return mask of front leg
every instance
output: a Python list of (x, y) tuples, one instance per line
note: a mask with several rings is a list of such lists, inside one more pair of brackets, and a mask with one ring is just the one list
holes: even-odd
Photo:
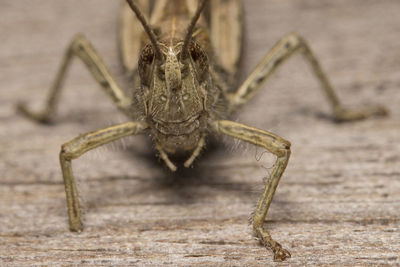
[(316, 77), (319, 81), (332, 109), (334, 118), (337, 121), (348, 121), (364, 119), (376, 115), (387, 115), (387, 110), (381, 106), (369, 107), (359, 110), (350, 110), (343, 107), (338, 98), (329, 80), (325, 74), (316, 58), (306, 41), (301, 37), (294, 33), (287, 36), (278, 42), (264, 58), (235, 93), (228, 95), (232, 110), (250, 100), (261, 87), (266, 80), (271, 76), (280, 65), (297, 52), (302, 53), (304, 57), (310, 65)]
[(271, 249), (274, 253), (274, 261), (282, 261), (291, 256), (289, 252), (273, 239), (267, 230), (263, 226), (264, 221), (278, 185), (281, 177), (288, 163), (291, 151), (290, 150), (290, 143), (282, 138), (269, 132), (261, 130), (230, 121), (217, 121), (212, 124), (217, 133), (224, 134), (253, 144), (257, 146), (263, 147), (278, 157), (270, 177), (266, 183), (265, 188), (259, 200), (252, 219), (254, 233), (260, 240), (264, 246)]
[(82, 231), (81, 214), (79, 204), (78, 194), (75, 181), (72, 170), (72, 160), (77, 158), (88, 151), (100, 146), (116, 140), (123, 137), (140, 133), (147, 128), (147, 124), (142, 122), (130, 122), (118, 125), (81, 135), (66, 143), (62, 147), (60, 153), (60, 162), (62, 170), (66, 194), (69, 219), (70, 230), (78, 232)]

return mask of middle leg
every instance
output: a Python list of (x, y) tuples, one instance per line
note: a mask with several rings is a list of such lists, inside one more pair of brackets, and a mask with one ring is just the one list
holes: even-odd
[(232, 110), (250, 100), (260, 88), (263, 84), (275, 71), (287, 59), (297, 52), (301, 52), (311, 67), (316, 77), (319, 81), (324, 92), (332, 108), (334, 119), (338, 121), (348, 121), (364, 119), (376, 115), (387, 115), (387, 110), (381, 106), (367, 107), (361, 110), (350, 110), (343, 107), (336, 94), (333, 87), (325, 74), (315, 56), (306, 41), (301, 37), (294, 33), (292, 33), (278, 42), (253, 71), (236, 92), (228, 96)]
[(100, 57), (93, 47), (84, 36), (79, 35), (75, 37), (67, 50), (55, 79), (53, 83), (45, 106), (43, 110), (39, 112), (34, 112), (29, 109), (23, 104), (19, 104), (17, 108), (23, 114), (29, 118), (44, 123), (49, 122), (56, 109), (62, 86), (65, 79), (66, 73), (75, 55), (84, 62), (95, 79), (120, 110), (128, 116), (130, 115), (130, 109), (131, 101), (117, 84)]

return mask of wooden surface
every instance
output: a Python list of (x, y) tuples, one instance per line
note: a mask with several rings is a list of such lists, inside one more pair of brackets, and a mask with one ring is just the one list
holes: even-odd
[[(160, 265), (267, 266), (272, 264), (272, 253), (261, 247), (251, 235), (248, 219), (262, 189), (262, 179), (273, 164), (274, 156), (225, 138), (222, 145), (207, 150), (194, 168), (171, 176), (153, 155), (151, 144), (143, 137), (135, 137), (95, 150), (74, 161), (84, 214), (85, 231), (80, 234), (68, 232), (65, 196), (58, 159), (59, 146), (80, 133), (125, 121), (99, 89), (81, 63), (74, 64), (67, 82), (56, 123), (51, 126), (37, 125), (15, 114), (14, 104), (24, 99), (37, 108), (42, 104), (63, 52), (73, 35), (81, 31), (92, 41), (120, 82), (126, 86), (119, 66), (116, 42), (118, 1), (100, 0), (70, 1), (38, 0), (2, 0), (0, 6), (0, 266), (63, 265), (123, 266), (142, 265)], [(244, 108), (235, 120), (275, 132), (292, 141), (292, 156), (271, 207), (266, 225), (274, 237), (292, 252), (292, 258), (281, 265), (300, 266), (326, 265), (339, 266), (400, 265), (400, 15), (400, 2), (396, 0), (375, 1), (369, 0), (267, 0), (246, 0), (246, 52), (243, 62), (245, 76), (275, 42), (289, 32), (296, 30), (308, 40), (346, 105), (361, 106), (371, 103), (383, 103), (391, 110), (390, 117), (353, 123), (335, 124), (329, 120), (329, 109), (317, 83), (301, 57), (295, 57), (277, 72), (251, 104)]]

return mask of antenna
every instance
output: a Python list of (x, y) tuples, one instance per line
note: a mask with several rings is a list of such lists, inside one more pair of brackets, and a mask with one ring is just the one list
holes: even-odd
[(162, 55), (159, 45), (158, 47), (157, 39), (154, 33), (150, 28), (150, 27), (141, 11), (139, 9), (137, 5), (131, 0), (127, 0), (127, 1), (129, 5), (136, 15), (138, 19), (141, 23), (150, 40), (155, 51), (155, 53), (156, 59), (160, 60), (162, 59)]
[(194, 29), (198, 20), (200, 17), (201, 13), (204, 9), (206, 5), (208, 2), (208, 0), (201, 0), (198, 7), (196, 12), (187, 29), (187, 32), (184, 41), (183, 48), (182, 46), (181, 60), (186, 59), (188, 55), (188, 47), (193, 35)]

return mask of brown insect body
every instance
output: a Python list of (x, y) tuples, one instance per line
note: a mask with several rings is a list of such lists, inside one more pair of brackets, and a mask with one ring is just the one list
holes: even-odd
[[(154, 14), (150, 21), (156, 21), (151, 25), (156, 35), (158, 45), (162, 54), (162, 58), (158, 59), (148, 36), (143, 32), (143, 47), (139, 58), (138, 69), (140, 81), (139, 91), (135, 94), (139, 103), (142, 107), (134, 107), (144, 111), (143, 115), (150, 128), (152, 136), (160, 153), (165, 152), (171, 154), (191, 153), (200, 146), (201, 140), (205, 137), (208, 127), (208, 120), (216, 116), (218, 98), (220, 94), (218, 89), (214, 84), (209, 69), (209, 59), (212, 54), (206, 19), (202, 16), (196, 26), (194, 33), (188, 45), (188, 57), (183, 57), (183, 50), (184, 41), (188, 34), (187, 29), (194, 15), (191, 11), (186, 0), (176, 1), (158, 1), (162, 6), (163, 14)], [(156, 3), (155, 10), (160, 10)]]
[[(160, 156), (171, 170), (176, 170), (175, 164), (170, 161), (169, 155), (184, 153), (187, 158), (183, 165), (188, 168), (197, 157), (205, 143), (206, 135), (210, 132), (231, 137), (263, 148), (274, 154), (277, 158), (252, 217), (253, 231), (263, 245), (273, 250), (275, 261), (282, 261), (290, 257), (290, 253), (274, 240), (263, 225), (270, 205), (291, 153), (290, 142), (273, 133), (224, 119), (226, 114), (249, 101), (280, 65), (297, 52), (301, 53), (310, 65), (326, 96), (332, 109), (334, 120), (347, 121), (359, 120), (378, 115), (387, 115), (386, 109), (380, 106), (366, 107), (361, 110), (350, 110), (342, 106), (332, 86), (306, 41), (296, 33), (289, 34), (278, 42), (265, 56), (251, 73), (239, 87), (232, 87), (240, 56), (242, 36), (242, 2), (238, 0), (134, 0), (127, 0), (122, 7), (120, 41), (122, 63), (128, 72), (136, 77), (134, 96), (131, 100), (118, 85), (99, 55), (87, 39), (82, 34), (75, 37), (68, 48), (52, 86), (44, 109), (38, 112), (32, 111), (23, 104), (18, 105), (18, 110), (28, 117), (39, 122), (48, 122), (54, 114), (66, 72), (73, 57), (78, 57), (85, 63), (94, 78), (120, 111), (129, 116), (131, 121), (95, 131), (82, 134), (62, 145), (60, 153), (60, 163), (64, 181), (67, 202), (70, 230), (79, 232), (83, 230), (78, 194), (71, 162), (88, 151), (113, 141), (129, 136), (150, 133), (155, 143)], [(206, 17), (205, 5), (208, 1), (210, 6)], [(149, 23), (145, 18), (146, 13), (150, 18)]]

